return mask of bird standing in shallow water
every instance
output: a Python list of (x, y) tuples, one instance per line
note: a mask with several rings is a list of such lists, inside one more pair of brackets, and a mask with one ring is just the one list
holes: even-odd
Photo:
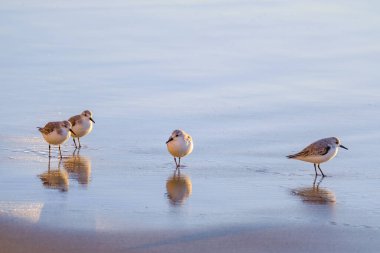
[[(180, 159), (185, 156), (191, 153), (193, 149), (193, 142), (191, 136), (184, 131), (182, 130), (174, 130), (173, 132), (166, 143), (167, 144), (167, 148), (171, 155), (173, 155), (175, 163), (176, 163), (176, 168), (180, 168)], [(177, 158), (178, 157), (179, 158), (179, 162), (177, 163), (176, 157)]]
[(49, 143), (49, 157), (51, 157), (51, 145), (58, 145), (60, 158), (62, 158), (61, 150), (60, 145), (67, 141), (67, 139), (70, 137), (70, 133), (75, 134), (71, 128), (72, 126), (70, 122), (68, 121), (63, 121), (59, 122), (50, 122), (46, 124), (42, 129), (42, 127), (38, 127), (38, 129), (42, 134), (45, 140), (45, 141)]
[(338, 152), (339, 147), (349, 150), (347, 148), (340, 144), (340, 140), (334, 136), (329, 138), (325, 138), (317, 141), (311, 144), (305, 148), (300, 152), (292, 155), (287, 156), (287, 158), (300, 160), (312, 163), (314, 164), (315, 174), (318, 175), (317, 170), (317, 165), (323, 177), (325, 177), (325, 175), (320, 168), (320, 164), (330, 160), (336, 156)]
[(76, 134), (72, 134), (72, 136), (75, 146), (75, 148), (78, 148), (78, 147), (75, 140), (76, 137), (78, 139), (79, 149), (81, 146), (79, 138), (83, 137), (91, 132), (93, 127), (93, 123), (95, 123), (95, 122), (92, 118), (92, 112), (88, 110), (85, 110), (79, 115), (74, 116), (69, 119), (72, 125), (72, 128), (75, 133)]

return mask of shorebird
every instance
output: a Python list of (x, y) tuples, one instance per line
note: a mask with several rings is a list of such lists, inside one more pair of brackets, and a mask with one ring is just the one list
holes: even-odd
[[(174, 158), (175, 164), (176, 164), (176, 168), (180, 168), (180, 159), (185, 156), (191, 153), (193, 149), (193, 142), (191, 136), (184, 131), (182, 130), (174, 130), (173, 132), (166, 143), (167, 144), (167, 148), (170, 153)], [(178, 165), (176, 159), (178, 156), (179, 160)]]
[(83, 137), (88, 134), (92, 131), (93, 123), (95, 123), (95, 122), (92, 118), (92, 112), (88, 110), (84, 110), (80, 115), (76, 115), (68, 119), (72, 123), (72, 128), (75, 133), (76, 134), (72, 134), (72, 136), (75, 146), (75, 148), (78, 148), (78, 147), (75, 140), (76, 137), (78, 139), (79, 149), (81, 146), (79, 138)]
[(51, 157), (51, 145), (58, 145), (60, 158), (62, 158), (61, 150), (60, 145), (67, 141), (67, 140), (70, 136), (70, 132), (74, 134), (76, 133), (71, 129), (72, 125), (69, 121), (61, 121), (59, 122), (51, 122), (47, 123), (44, 127), (37, 127), (38, 129), (42, 134), (45, 140), (45, 141), (49, 143), (49, 157)]
[(316, 176), (318, 175), (317, 170), (317, 165), (323, 177), (325, 177), (325, 175), (321, 169), (320, 164), (330, 160), (336, 156), (338, 152), (339, 147), (349, 150), (345, 146), (341, 145), (339, 139), (335, 137), (331, 137), (329, 138), (325, 138), (317, 141), (311, 144), (305, 148), (300, 152), (292, 155), (287, 156), (287, 158), (301, 160), (307, 162), (313, 163), (315, 171)]

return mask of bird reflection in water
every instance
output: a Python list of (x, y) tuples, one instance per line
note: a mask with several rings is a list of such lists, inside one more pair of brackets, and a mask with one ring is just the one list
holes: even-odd
[(76, 151), (74, 151), (72, 156), (64, 159), (63, 164), (64, 168), (66, 169), (70, 176), (70, 178), (73, 178), (77, 180), (79, 184), (86, 185), (89, 183), (91, 174), (91, 161), (88, 157), (82, 156), (79, 154), (79, 150), (78, 148), (76, 153)]
[(56, 169), (51, 169), (50, 166), (50, 159), (49, 157), (48, 167), (48, 171), (45, 172), (39, 175), (39, 177), (46, 188), (55, 189), (57, 189), (63, 191), (67, 191), (69, 185), (68, 174), (65, 170), (61, 170), (60, 168), (61, 160), (59, 161), (58, 168)]
[(336, 199), (335, 194), (331, 191), (325, 188), (320, 188), (320, 185), (324, 178), (322, 177), (316, 185), (316, 181), (317, 177), (314, 178), (313, 186), (311, 187), (305, 187), (296, 189), (292, 191), (292, 193), (298, 196), (302, 199), (303, 202), (308, 203), (314, 204), (329, 205), (333, 205), (336, 203)]
[(180, 170), (176, 169), (173, 176), (169, 177), (166, 184), (167, 194), (167, 196), (169, 200), (172, 205), (179, 205), (183, 204), (186, 199), (191, 195), (192, 191), (192, 184), (191, 180), (187, 175), (181, 174)]

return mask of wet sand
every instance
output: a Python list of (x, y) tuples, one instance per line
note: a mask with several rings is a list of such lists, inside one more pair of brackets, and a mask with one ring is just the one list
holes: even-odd
[(0, 242), (2, 251), (15, 253), (30, 252), (46, 253), (51, 252), (90, 252), (94, 253), (99, 252), (183, 252), (187, 253), (204, 252), (301, 252), (377, 252), (380, 246), (379, 238), (380, 232), (362, 228), (342, 228), (318, 224), (306, 226), (302, 225), (263, 227), (241, 227), (209, 228), (202, 230), (180, 231), (126, 231), (122, 233), (86, 232), (48, 230), (31, 225), (20, 224), (16, 225), (12, 222), (2, 220), (0, 230)]

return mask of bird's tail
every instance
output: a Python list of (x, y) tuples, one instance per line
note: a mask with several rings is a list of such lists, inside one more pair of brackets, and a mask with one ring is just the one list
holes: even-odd
[(292, 159), (297, 157), (297, 155), (290, 155), (286, 156), (288, 159)]
[(42, 134), (42, 129), (44, 128), (40, 127), (37, 127), (37, 128)]

